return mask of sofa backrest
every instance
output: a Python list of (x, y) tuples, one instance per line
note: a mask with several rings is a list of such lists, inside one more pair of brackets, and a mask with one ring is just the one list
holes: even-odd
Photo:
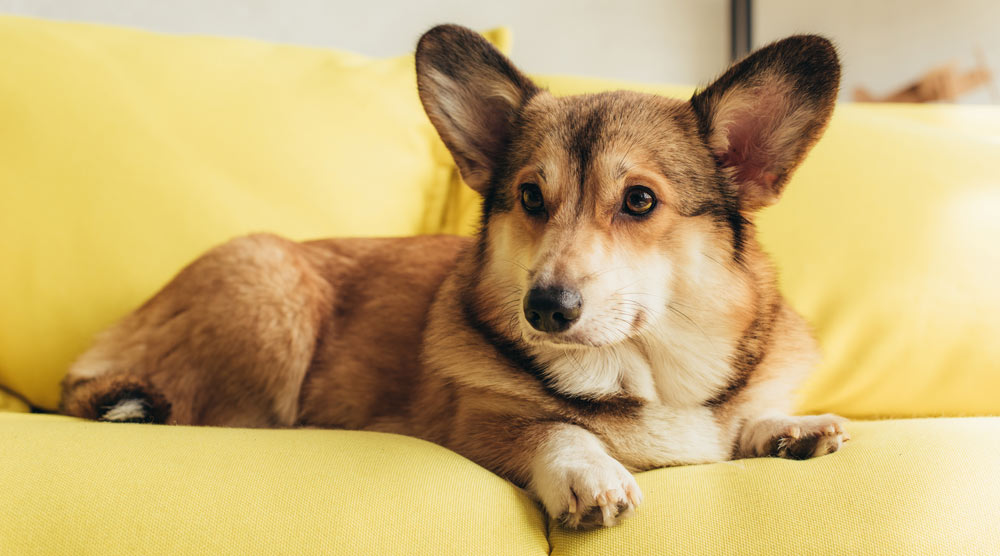
[[(378, 61), (343, 52), (223, 38), (170, 36), (119, 28), (0, 17), (0, 50), (14, 54), (0, 57), (0, 348), (0, 385), (43, 408), (58, 404), (58, 381), (96, 333), (141, 303), (200, 252), (231, 237), (254, 231), (273, 231), (298, 239), (329, 236), (472, 232), (478, 213), (478, 198), (464, 186), (417, 100), (411, 56)], [(775, 258), (787, 296), (815, 327), (824, 350), (824, 363), (803, 387), (800, 408), (806, 412), (833, 411), (854, 417), (1000, 414), (1000, 171), (1000, 108), (989, 107), (839, 105), (826, 135), (790, 182), (783, 200), (760, 215), (760, 239)], [(534, 76), (558, 95), (627, 88), (682, 98), (691, 95), (691, 87), (648, 86), (562, 76)], [(487, 35), (505, 47), (510, 37), (502, 30)]]

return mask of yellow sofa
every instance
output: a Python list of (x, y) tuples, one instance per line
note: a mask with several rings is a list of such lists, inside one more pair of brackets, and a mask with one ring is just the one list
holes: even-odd
[[(96, 332), (145, 299), (199, 252), (236, 234), (267, 230), (302, 239), (322, 236), (469, 233), (475, 220), (475, 197), (464, 186), (417, 102), (411, 57), (377, 60), (346, 53), (233, 39), (166, 36), (118, 28), (0, 17), (0, 321), (0, 554), (687, 554), (710, 553), (817, 554), (892, 553), (951, 554), (1000, 553), (1000, 417), (1000, 363), (1000, 109), (989, 107), (839, 105), (826, 135), (794, 178), (783, 201), (761, 215), (761, 237), (781, 269), (784, 292), (815, 326), (826, 360), (801, 391), (802, 412), (834, 411), (853, 418), (850, 442), (837, 454), (805, 462), (763, 459), (664, 469), (638, 474), (646, 499), (636, 515), (614, 529), (570, 532), (549, 521), (528, 495), (455, 453), (413, 438), (350, 431), (221, 429), (94, 423), (39, 412), (57, 408), (59, 379)], [(559, 76), (535, 76), (559, 95), (627, 86), (672, 96), (690, 94), (689, 87), (649, 87)], [(503, 48), (510, 37), (500, 29), (487, 35)]]

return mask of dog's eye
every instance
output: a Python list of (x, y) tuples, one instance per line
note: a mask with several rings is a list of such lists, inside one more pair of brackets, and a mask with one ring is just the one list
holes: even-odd
[(521, 203), (525, 210), (530, 213), (537, 213), (544, 210), (544, 200), (541, 192), (538, 186), (532, 183), (521, 184)]
[(656, 201), (652, 191), (643, 186), (633, 186), (626, 191), (623, 203), (622, 211), (632, 215), (639, 216), (647, 214), (654, 208)]

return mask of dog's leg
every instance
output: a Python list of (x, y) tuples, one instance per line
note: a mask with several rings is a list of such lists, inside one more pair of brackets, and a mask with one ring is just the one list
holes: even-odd
[(619, 519), (626, 518), (641, 501), (642, 494), (634, 478), (626, 468), (607, 453), (601, 442), (594, 434), (576, 425), (558, 424), (551, 427), (537, 448), (531, 463), (531, 487), (550, 515), (557, 517), (567, 526), (584, 528), (615, 525)]
[(847, 419), (831, 414), (808, 416), (792, 416), (780, 414), (770, 414), (749, 420), (743, 426), (737, 441), (736, 457), (763, 457), (770, 456), (801, 460), (820, 456), (835, 452), (840, 449), (849, 436), (844, 427)]
[(210, 251), (188, 266), (151, 300), (98, 337), (95, 345), (78, 359), (63, 382), (62, 412), (75, 416), (108, 421), (263, 427), (293, 425), (297, 417), (300, 386), (311, 362), (323, 315), (328, 313), (333, 293), (313, 262), (314, 254), (305, 246), (270, 235), (257, 235), (235, 239)]
[[(586, 528), (614, 525), (617, 521), (628, 516), (641, 501), (642, 495), (634, 478), (624, 466), (610, 455), (599, 437), (579, 426), (555, 421), (512, 418), (508, 415), (473, 415), (455, 422), (458, 431), (446, 445), (494, 472), (529, 490), (542, 504), (549, 515), (559, 520), (569, 528)], [(475, 433), (463, 433), (464, 428)]]

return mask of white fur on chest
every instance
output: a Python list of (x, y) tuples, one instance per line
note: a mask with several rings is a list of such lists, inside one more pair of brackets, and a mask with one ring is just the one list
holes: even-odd
[(598, 398), (623, 393), (649, 400), (654, 400), (658, 398), (653, 381), (653, 375), (648, 362), (637, 347), (629, 343), (623, 343), (597, 348), (551, 348), (538, 358), (546, 370), (546, 376), (553, 388), (565, 394), (577, 397)]
[(567, 395), (597, 398), (622, 394), (643, 399), (649, 402), (629, 426), (611, 437), (602, 437), (612, 454), (629, 468), (639, 470), (672, 465), (720, 461), (728, 457), (730, 442), (721, 435), (720, 425), (704, 402), (713, 397), (727, 383), (729, 372), (728, 357), (720, 354), (719, 345), (682, 329), (673, 331), (672, 340), (651, 346), (644, 344), (653, 340), (633, 341), (599, 348), (566, 350), (559, 355), (551, 354), (544, 360), (551, 386)]
[(639, 340), (649, 363), (658, 397), (664, 404), (676, 407), (685, 407), (699, 405), (712, 398), (728, 384), (732, 373), (731, 358), (735, 348), (734, 340), (721, 335), (713, 335), (695, 322), (677, 322), (679, 318), (672, 318), (667, 325), (656, 327)]
[(554, 348), (540, 357), (552, 386), (567, 395), (594, 397), (624, 394), (680, 408), (700, 405), (713, 397), (728, 384), (732, 371), (730, 360), (735, 347), (734, 341), (721, 336), (711, 336), (695, 323), (677, 323), (668, 318), (668, 323), (658, 327), (639, 338), (610, 346), (585, 349), (564, 349)]

